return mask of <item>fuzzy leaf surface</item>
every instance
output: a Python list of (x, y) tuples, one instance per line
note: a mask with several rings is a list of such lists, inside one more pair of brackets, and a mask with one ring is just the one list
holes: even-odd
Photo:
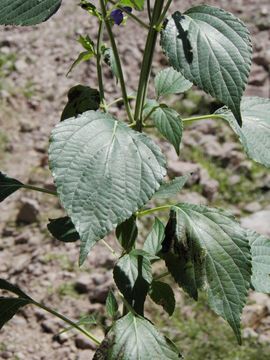
[(45, 21), (51, 17), (59, 8), (61, 4), (62, 0), (11, 0), (1, 0), (0, 5), (0, 25), (15, 25), (30, 26), (38, 24)]
[(241, 103), (241, 111), (243, 122), (241, 129), (232, 113), (228, 108), (224, 107), (215, 112), (229, 122), (229, 124), (233, 130), (238, 136), (242, 144), (244, 149), (249, 157), (254, 160), (267, 167), (270, 167), (270, 101), (269, 99), (254, 97), (244, 97)]
[(245, 88), (250, 70), (252, 49), (248, 30), (242, 22), (231, 14), (221, 9), (205, 5), (202, 5), (191, 8), (183, 14), (179, 12), (175, 12), (169, 20), (161, 36), (161, 45), (169, 60), (171, 66), (178, 71), (182, 73), (184, 77), (229, 107), (233, 113), (239, 124), (241, 124), (240, 102)]
[(88, 111), (77, 117), (62, 122), (55, 127), (51, 134), (49, 153), (49, 163), (56, 185), (60, 200), (67, 212), (80, 236), (81, 244), (80, 264), (82, 264), (93, 245), (118, 225), (127, 219), (147, 202), (159, 187), (166, 172), (165, 167), (165, 159), (157, 145), (148, 137), (129, 128), (126, 124), (119, 122), (108, 114), (92, 111)]
[(158, 191), (155, 193), (153, 197), (159, 199), (167, 199), (173, 197), (175, 197), (182, 189), (186, 183), (190, 176), (189, 175), (185, 175), (183, 176), (174, 178), (174, 179), (168, 182), (164, 182), (160, 187)]
[(155, 89), (157, 97), (163, 96), (165, 95), (176, 94), (184, 92), (188, 90), (192, 87), (193, 84), (183, 76), (180, 72), (176, 71), (173, 67), (170, 67), (163, 70), (162, 70), (156, 75), (155, 80)]

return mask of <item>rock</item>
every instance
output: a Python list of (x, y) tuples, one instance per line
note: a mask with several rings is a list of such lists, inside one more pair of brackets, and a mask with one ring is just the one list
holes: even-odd
[(188, 162), (179, 161), (178, 158), (176, 161), (168, 157), (168, 175), (172, 178), (177, 176), (181, 176), (189, 174), (191, 174), (191, 176), (188, 181), (189, 186), (199, 182), (200, 178), (201, 165), (197, 164)]
[(39, 205), (37, 201), (33, 199), (24, 198), (21, 202), (21, 206), (17, 216), (16, 223), (21, 223), (19, 222), (30, 224), (36, 222), (38, 219), (39, 209)]
[(258, 326), (262, 318), (263, 318), (268, 314), (268, 310), (266, 306), (261, 305), (257, 304), (253, 304), (251, 305), (247, 305), (244, 309), (242, 318), (242, 322), (244, 326), (252, 327), (253, 328)]
[(47, 320), (46, 320), (41, 323), (41, 326), (44, 332), (54, 334), (58, 331), (59, 326), (59, 322), (58, 324), (57, 320), (51, 319)]
[(254, 202), (247, 204), (244, 208), (244, 210), (250, 213), (254, 213), (260, 211), (262, 208), (260, 204), (261, 203), (255, 202)]
[(253, 64), (251, 74), (249, 80), (249, 85), (258, 86), (262, 86), (265, 82), (269, 75), (268, 74), (265, 70), (264, 67), (256, 64)]
[(108, 282), (104, 283), (101, 285), (96, 286), (91, 289), (91, 294), (89, 295), (89, 299), (92, 303), (96, 303), (94, 302), (105, 304), (108, 293), (112, 285), (111, 281), (106, 281)]
[(19, 124), (20, 126), (20, 132), (25, 133), (32, 132), (34, 129), (33, 123), (32, 123), (27, 120), (21, 120)]
[(204, 196), (210, 201), (212, 201), (215, 197), (216, 196), (218, 191), (219, 185), (218, 181), (209, 177), (207, 170), (203, 169), (201, 171), (201, 179), (200, 184), (202, 185), (203, 189), (203, 196)]
[(244, 329), (243, 330), (243, 338), (247, 339), (250, 338), (256, 338), (258, 337), (258, 333), (253, 329), (249, 327), (248, 327)]
[(28, 64), (22, 59), (20, 59), (16, 61), (14, 65), (17, 72), (18, 71), (20, 73), (25, 73), (28, 67)]
[(14, 240), (15, 244), (18, 245), (27, 243), (30, 236), (31, 236), (29, 232), (26, 232), (22, 233), (16, 236)]
[(263, 235), (270, 236), (270, 229), (269, 225), (270, 221), (270, 210), (262, 210), (260, 211), (255, 213), (251, 215), (241, 219), (241, 224), (243, 227), (252, 229)]
[(95, 344), (84, 336), (80, 334), (76, 336), (75, 340), (75, 344), (78, 349), (85, 350), (89, 349), (91, 350), (95, 350), (96, 346)]
[(15, 274), (20, 273), (25, 270), (25, 269), (28, 265), (30, 263), (30, 259), (29, 254), (22, 254), (13, 258), (13, 262), (12, 273)]
[(4, 237), (8, 237), (14, 235), (14, 233), (15, 229), (11, 227), (7, 226), (2, 230), (2, 236)]
[(186, 202), (197, 205), (207, 205), (207, 200), (203, 196), (196, 192), (187, 192), (189, 193), (181, 194), (180, 193), (179, 200), (182, 202)]
[(242, 178), (238, 175), (233, 175), (229, 177), (228, 181), (231, 186), (233, 186), (240, 183), (241, 179)]
[(55, 340), (60, 344), (63, 344), (68, 341), (69, 337), (67, 333), (61, 333), (56, 335), (52, 338)]
[(80, 351), (78, 355), (78, 360), (89, 360), (93, 359), (94, 353), (93, 351)]
[(74, 285), (74, 289), (79, 293), (83, 294), (84, 293), (88, 293), (91, 288), (92, 282), (90, 277), (89, 274), (81, 274), (77, 279)]

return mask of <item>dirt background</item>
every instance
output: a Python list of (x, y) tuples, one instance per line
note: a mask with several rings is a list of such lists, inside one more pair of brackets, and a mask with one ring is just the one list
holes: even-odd
[[(69, 67), (81, 49), (76, 40), (78, 36), (88, 34), (94, 38), (97, 30), (96, 22), (77, 6), (78, 1), (66, 0), (58, 13), (49, 22), (32, 28), (0, 27), (0, 170), (24, 182), (52, 189), (53, 185), (47, 161), (48, 137), (54, 125), (59, 122), (61, 112), (66, 102), (66, 95), (69, 88), (79, 83), (97, 87), (94, 62), (83, 64), (66, 77)], [(108, 289), (112, 287), (111, 271), (115, 259), (103, 245), (97, 244), (82, 269), (78, 269), (78, 244), (65, 245), (51, 238), (46, 229), (47, 220), (64, 214), (56, 200), (50, 196), (21, 190), (1, 204), (0, 231), (0, 276), (18, 284), (33, 297), (57, 309), (72, 319), (78, 319), (85, 314), (95, 314), (102, 325), (106, 325), (103, 307)], [(231, 132), (225, 126), (209, 121), (186, 128), (180, 160), (174, 153), (172, 148), (159, 140), (168, 157), (168, 173), (172, 176), (193, 172), (193, 176), (186, 190), (178, 198), (195, 203), (227, 206), (241, 219), (244, 224), (270, 236), (269, 224), (270, 214), (269, 198), (270, 180), (269, 172), (247, 160)], [(89, 341), (71, 332), (57, 336), (64, 324), (40, 310), (28, 306), (0, 332), (0, 359), (35, 360), (56, 359), (78, 360), (91, 359), (95, 348)], [(253, 96), (270, 97), (270, 5), (268, 0), (209, 1), (208, 4), (219, 6), (239, 16), (248, 26), (251, 32), (254, 50), (252, 70), (246, 93)], [(129, 91), (135, 91), (137, 83), (146, 33), (129, 20), (127, 26), (115, 27)], [(268, 295), (252, 294), (244, 315), (244, 333), (246, 337), (253, 337), (262, 343), (270, 343), (270, 303)], [(207, 112), (216, 108), (217, 104), (194, 88), (188, 95), (175, 97), (169, 100), (185, 115)], [(112, 77), (109, 69), (105, 68), (107, 100), (111, 100), (119, 96), (119, 89)], [(154, 60), (153, 75), (167, 64), (160, 50)], [(174, 8), (181, 11), (204, 1), (174, 1)], [(140, 226), (142, 230), (150, 226), (152, 221), (150, 217)], [(93, 332), (102, 339), (103, 334), (101, 328), (93, 328)], [(150, 317), (163, 317), (162, 311), (158, 315), (149, 313)], [(115, 108), (113, 114), (122, 114), (121, 109)], [(177, 342), (179, 334), (172, 333)], [(183, 296), (178, 292), (179, 300)]]

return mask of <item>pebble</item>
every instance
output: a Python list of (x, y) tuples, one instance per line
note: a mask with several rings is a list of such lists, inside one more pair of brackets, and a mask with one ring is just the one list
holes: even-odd
[(243, 227), (255, 230), (257, 232), (266, 236), (270, 236), (270, 229), (269, 225), (270, 221), (270, 210), (261, 210), (249, 216), (245, 217), (241, 219), (241, 224)]
[(25, 223), (30, 224), (36, 222), (37, 222), (40, 209), (38, 202), (36, 200), (27, 198), (23, 198), (21, 201), (21, 206), (19, 211), (17, 215), (16, 222), (19, 223)]
[(84, 350), (91, 349), (89, 350), (94, 350), (96, 349), (96, 345), (91, 341), (84, 336), (80, 334), (76, 336), (75, 340), (75, 344), (78, 349)]

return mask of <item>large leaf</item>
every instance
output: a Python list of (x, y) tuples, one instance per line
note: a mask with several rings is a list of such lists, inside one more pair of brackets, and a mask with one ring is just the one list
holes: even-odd
[(158, 191), (154, 194), (154, 198), (161, 199), (166, 199), (171, 197), (175, 197), (182, 189), (186, 183), (190, 176), (191, 175), (184, 175), (186, 176), (177, 177), (172, 180), (168, 182), (164, 182), (160, 187)]
[(116, 322), (109, 332), (94, 356), (93, 360), (151, 360), (155, 359), (162, 360), (179, 360), (181, 356), (174, 344), (161, 335), (153, 325), (147, 320), (141, 317), (137, 317), (130, 313), (128, 314)]
[(35, 25), (47, 20), (49, 18), (58, 10), (61, 4), (62, 0), (0, 0), (0, 25), (19, 25), (28, 26)]
[(251, 64), (251, 44), (248, 30), (241, 21), (229, 13), (217, 8), (204, 5), (191, 8), (183, 14), (176, 12), (169, 20), (161, 36), (161, 44), (172, 66), (183, 74), (188, 79), (205, 91), (222, 102), (230, 108), (235, 116), (239, 124), (241, 124), (240, 102), (247, 82)]
[(153, 281), (150, 289), (149, 294), (152, 300), (157, 304), (162, 306), (167, 313), (171, 316), (173, 313), (175, 309), (175, 299), (173, 290), (172, 290), (171, 286), (166, 283), (158, 281)]
[(80, 239), (79, 235), (74, 226), (70, 218), (68, 217), (63, 217), (61, 218), (53, 219), (49, 219), (49, 224), (47, 224), (47, 227), (50, 232), (56, 239), (61, 241), (64, 242), (74, 242)]
[(0, 202), (1, 202), (7, 198), (10, 195), (15, 192), (19, 189), (23, 187), (23, 183), (13, 178), (11, 178), (1, 172), (0, 173)]
[(57, 125), (51, 135), (49, 152), (50, 168), (54, 177), (60, 199), (81, 238), (81, 247), (80, 264), (82, 264), (92, 246), (119, 224), (127, 219), (147, 202), (159, 187), (165, 173), (165, 160), (159, 148), (148, 137), (129, 128), (126, 124), (119, 122), (109, 115), (93, 111), (87, 111), (77, 118), (69, 119)]
[(247, 233), (249, 241), (251, 247), (252, 263), (252, 273), (251, 282), (254, 289), (256, 291), (270, 294), (270, 239), (266, 237), (251, 230), (248, 230)]
[(152, 281), (152, 277), (150, 257), (144, 251), (138, 250), (134, 250), (120, 258), (115, 267), (113, 273), (115, 282), (118, 288), (124, 296), (125, 298), (138, 314), (143, 314), (143, 309), (146, 296), (150, 285)]
[(21, 290), (16, 286), (10, 283), (3, 279), (0, 279), (0, 289), (11, 292), (19, 296), (15, 298), (13, 297), (0, 297), (0, 329), (23, 307), (26, 305), (33, 303), (33, 300)]
[(240, 317), (245, 304), (248, 290), (250, 286), (251, 269), (250, 254), (250, 248), (245, 229), (241, 228), (240, 226), (231, 215), (223, 210), (188, 204), (179, 204), (173, 207), (172, 214), (175, 218), (175, 227), (170, 246), (169, 253), (173, 254), (175, 268), (177, 265), (177, 255), (179, 255), (179, 273), (184, 268), (186, 255), (186, 273), (193, 274), (193, 286), (201, 287), (203, 284), (208, 294), (208, 301), (211, 308), (219, 315), (228, 321), (235, 333), (239, 342), (241, 342), (240, 327)]
[(185, 77), (179, 72), (175, 70), (171, 67), (170, 67), (163, 70), (162, 70), (156, 75), (155, 80), (155, 88), (156, 94), (158, 98), (161, 96), (172, 94), (176, 94), (187, 91), (191, 88), (192, 84), (189, 80), (185, 79)]
[(65, 107), (61, 116), (61, 121), (68, 119), (72, 117), (76, 117), (80, 114), (89, 110), (98, 110), (100, 103), (100, 95), (98, 90), (90, 88), (91, 87), (80, 85), (76, 85), (69, 90), (68, 95), (68, 102)]
[(241, 115), (242, 113), (243, 124), (241, 128), (239, 127), (235, 118), (232, 113), (228, 108), (224, 107), (216, 111), (216, 113), (226, 119), (234, 131), (238, 136), (248, 156), (252, 159), (270, 168), (270, 100), (256, 97), (244, 97), (241, 103)]
[(162, 243), (164, 238), (164, 226), (162, 222), (157, 218), (155, 218), (155, 221), (153, 227), (147, 237), (143, 246), (143, 250), (152, 255), (157, 255), (160, 251), (162, 247)]

